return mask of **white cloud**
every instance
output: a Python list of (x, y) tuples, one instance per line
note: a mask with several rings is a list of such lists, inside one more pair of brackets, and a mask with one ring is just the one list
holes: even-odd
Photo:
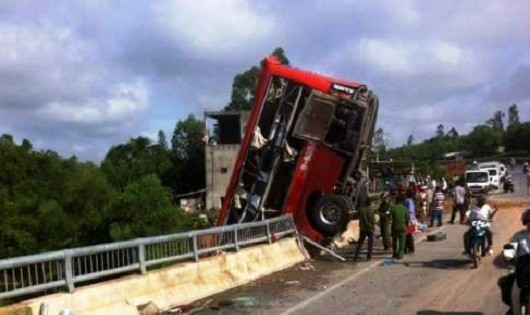
[(387, 13), (391, 17), (393, 17), (400, 22), (406, 25), (416, 25), (421, 21), (420, 15), (414, 6), (412, 1), (405, 0), (401, 1), (388, 0), (384, 2), (384, 7)]
[[(422, 80), (429, 79), (434, 83), (446, 86), (455, 86), (466, 87), (490, 80), (492, 73), (488, 71), (489, 60), (485, 58), (480, 58), (473, 50), (460, 46), (453, 42), (436, 40), (403, 40), (380, 38), (365, 38), (352, 45), (351, 42), (345, 49), (350, 51), (350, 58), (355, 63), (360, 64), (384, 78), (404, 78)], [(421, 85), (426, 82), (417, 82)]]
[(38, 111), (38, 115), (47, 120), (84, 124), (98, 124), (116, 122), (122, 122), (130, 120), (137, 120), (144, 114), (148, 107), (148, 94), (146, 86), (140, 79), (135, 82), (130, 84), (118, 84), (113, 90), (109, 98), (102, 100), (90, 100), (83, 103), (74, 103), (55, 101), (49, 103)]
[(251, 6), (249, 1), (235, 0), (218, 1), (210, 0), (197, 1), (193, 0), (176, 0), (174, 1), (158, 2), (154, 7), (155, 11), (158, 16), (161, 28), (170, 30), (176, 40), (182, 39), (198, 54), (233, 52), (258, 43), (275, 32), (274, 19), (265, 12), (259, 12)]
[(447, 64), (459, 64), (463, 60), (464, 56), (462, 49), (454, 44), (446, 42), (438, 42), (433, 45), (432, 52), (435, 57), (441, 62)]
[(364, 61), (373, 66), (377, 71), (402, 75), (411, 74), (413, 70), (412, 60), (412, 54), (414, 53), (414, 49), (409, 45), (397, 42), (392, 42), (380, 39), (361, 39), (357, 45), (357, 54), (352, 57), (356, 60), (358, 56), (362, 57), (361, 61)]

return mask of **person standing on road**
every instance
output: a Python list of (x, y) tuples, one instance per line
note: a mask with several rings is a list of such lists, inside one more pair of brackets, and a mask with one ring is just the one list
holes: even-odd
[(432, 208), (432, 202), (434, 195), (434, 187), (436, 187), (431, 185), (431, 184), (428, 184), (428, 187), (426, 191), (427, 195), (427, 216), (431, 216)]
[(391, 211), (393, 203), (392, 204), (392, 199), (391, 195), (387, 194), (381, 194), (381, 203), (378, 209), (379, 219), (379, 224), (382, 241), (384, 250), (387, 251), (391, 249), (392, 245), (391, 241), (392, 215)]
[[(363, 192), (363, 188), (361, 190), (359, 201), (360, 206), (358, 214), (359, 218), (360, 234), (355, 254), (354, 261), (357, 261), (360, 253), (361, 248), (366, 238), (368, 238), (368, 247), (367, 260), (371, 260), (373, 249), (373, 245), (375, 226), (375, 214), (374, 210), (370, 206), (368, 199), (367, 192)], [(365, 194), (367, 196), (360, 197)]]
[(442, 191), (445, 195), (447, 192), (448, 188), (448, 184), (445, 178), (446, 177), (442, 177)]
[(397, 259), (399, 260), (403, 258), (404, 253), (406, 233), (407, 225), (410, 219), (408, 209), (403, 205), (404, 199), (402, 194), (398, 194), (396, 197), (396, 201), (392, 209), (392, 232), (393, 254), (393, 258)]
[(434, 227), (434, 221), (437, 220), (438, 222), (437, 226), (442, 226), (443, 224), (443, 214), (445, 198), (443, 193), (441, 187), (437, 187), (434, 194), (432, 202), (431, 221), (430, 227)]
[(448, 222), (453, 225), (458, 211), (459, 215), (460, 224), (464, 224), (465, 218), (466, 209), (465, 205), (466, 201), (466, 190), (463, 186), (460, 180), (458, 180), (456, 185), (454, 189), (454, 203), (452, 215), (451, 220)]
[(405, 247), (404, 253), (406, 254), (410, 253), (413, 254), (415, 250), (413, 233), (416, 231), (417, 222), (416, 213), (416, 205), (414, 197), (414, 192), (409, 189), (406, 193), (406, 199), (404, 204), (407, 208), (409, 214), (409, 218), (407, 226), (406, 236)]
[(428, 208), (428, 203), (429, 205), (428, 198), (427, 188), (426, 186), (422, 186), (420, 192), (418, 196), (418, 210), (419, 218), (420, 222), (424, 224), (426, 220), (427, 216)]

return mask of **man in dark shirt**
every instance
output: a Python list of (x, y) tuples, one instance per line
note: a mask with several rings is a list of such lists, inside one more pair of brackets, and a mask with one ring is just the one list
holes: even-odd
[(391, 230), (392, 214), (391, 210), (392, 206), (392, 199), (391, 195), (387, 194), (382, 194), (380, 207), (378, 209), (378, 213), (380, 218), (379, 223), (380, 229), (384, 250), (390, 250), (392, 246), (391, 239), (391, 234), (392, 234)]
[(372, 210), (368, 201), (368, 197), (367, 190), (362, 188), (360, 193), (358, 206), (359, 208), (359, 220), (360, 232), (359, 241), (356, 249), (355, 256), (354, 260), (357, 261), (359, 256), (360, 250), (366, 238), (368, 238), (368, 248), (367, 259), (371, 260), (373, 249), (373, 245), (375, 225), (375, 213), (373, 209)]
[(403, 205), (404, 199), (403, 193), (396, 196), (396, 201), (392, 209), (392, 230), (393, 254), (393, 258), (399, 259), (403, 259), (405, 245), (406, 233), (407, 226), (410, 219), (409, 212), (407, 208)]

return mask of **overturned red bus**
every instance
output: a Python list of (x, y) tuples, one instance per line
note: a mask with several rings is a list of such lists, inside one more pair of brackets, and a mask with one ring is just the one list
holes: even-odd
[(378, 110), (378, 99), (365, 85), (324, 76), (283, 65), (272, 55), (263, 61), (254, 103), (218, 220), (218, 225), (222, 225), (261, 220), (288, 213), (292, 215), (299, 231), (315, 241), (321, 242), (327, 237), (332, 237), (343, 231), (349, 221), (355, 214), (355, 205), (363, 180), (362, 164), (370, 147)]

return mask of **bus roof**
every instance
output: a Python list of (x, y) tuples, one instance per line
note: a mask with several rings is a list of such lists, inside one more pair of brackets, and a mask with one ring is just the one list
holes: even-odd
[(271, 74), (280, 76), (325, 93), (329, 93), (335, 83), (338, 88), (343, 87), (356, 89), (360, 87), (366, 86), (360, 83), (326, 76), (313, 72), (298, 69), (281, 64), (277, 58), (273, 56), (269, 56), (263, 60), (262, 64)]

